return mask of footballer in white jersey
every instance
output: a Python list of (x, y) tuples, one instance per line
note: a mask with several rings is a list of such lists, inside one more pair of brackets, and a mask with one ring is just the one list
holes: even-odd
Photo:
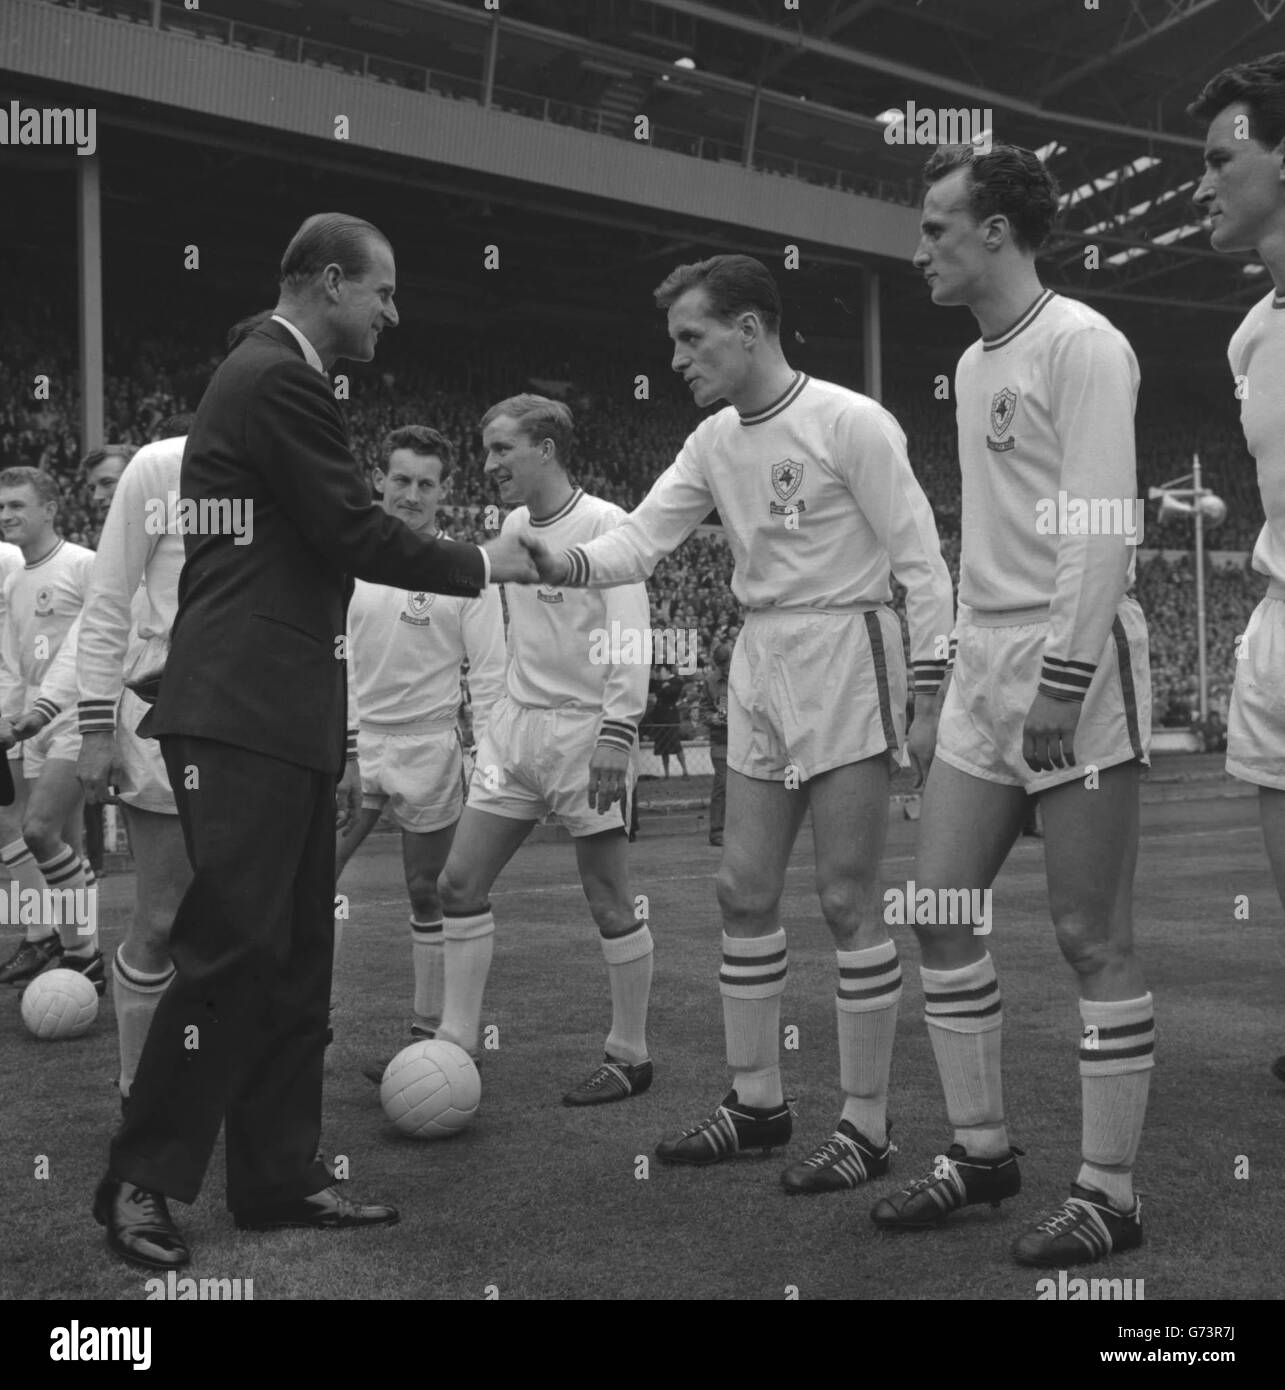
[[(1005, 1125), (1000, 1071), (1001, 997), (987, 942), (990, 887), (1022, 828), (1028, 794), (1040, 795), (1050, 907), (1057, 941), (1078, 985), (1081, 1020), (1082, 1161), (1065, 1205), (1018, 1237), (1012, 1253), (1020, 1264), (1055, 1266), (1087, 1262), (1140, 1245), (1143, 1232), (1131, 1178), (1144, 1118), (1154, 1051), (1153, 1005), (1132, 950), (1131, 896), (1138, 841), (1140, 767), (1147, 753), (1149, 673), (1145, 622), (1128, 592), (1136, 543), (1134, 429), (1138, 369), (1128, 342), (1097, 312), (1049, 293), (1039, 282), (1035, 258), (1057, 215), (1057, 184), (1032, 152), (999, 143), (986, 153), (969, 146), (940, 150), (926, 165), (921, 235), (914, 259), (936, 304), (969, 307), (982, 333), (958, 364), (956, 398), (963, 494), (958, 648), (944, 691), (936, 750), (923, 795), (912, 922), (921, 948), (926, 1020), (954, 1135), (929, 1175), (876, 1203), (871, 1219), (889, 1231), (932, 1227), (960, 1206), (1014, 1197), (1021, 1181)], [(940, 910), (918, 910), (925, 894)], [(981, 901), (979, 916), (959, 906)]]
[(120, 1053), (119, 1088), (123, 1108), (158, 1004), (174, 975), (169, 942), (174, 918), (193, 875), (159, 743), (136, 734), (148, 704), (126, 683), (154, 677), (163, 669), (178, 601), (178, 583), (184, 559), (184, 542), (178, 519), (181, 467), (190, 415), (163, 421), (160, 438), (129, 456), (90, 454), (84, 464), (103, 523), (83, 610), (55, 665), (69, 665), (78, 711), (81, 747), (76, 769), (90, 804), (115, 800), (125, 821), (136, 875), (134, 912), (126, 935), (112, 956), (111, 977)]
[(29, 925), (28, 938), (0, 968), (0, 980), (17, 986), (54, 965), (83, 972), (101, 996), (107, 986), (103, 958), (98, 948), (96, 888), (90, 886), (81, 854), (83, 794), (75, 773), (80, 741), (73, 702), (65, 709), (42, 693), (42, 683), (83, 606), (94, 552), (58, 537), (55, 524), (61, 495), (53, 476), (36, 468), (11, 468), (0, 472), (0, 523), (5, 539), (21, 548), (25, 564), (6, 575), (3, 588), (4, 623), (0, 636), (0, 746), (7, 749), (22, 740), (24, 779), (29, 783), (21, 833), (46, 886), (63, 894), (57, 919)]
[[(1257, 786), (1263, 836), (1279, 896), (1285, 905), (1285, 386), (1285, 185), (1281, 177), (1281, 145), (1285, 138), (1285, 51), (1221, 71), (1203, 89), (1188, 113), (1207, 122), (1204, 175), (1192, 199), (1209, 220), (1211, 247), (1223, 252), (1255, 251), (1272, 278), (1274, 288), (1251, 309), (1231, 339), (1229, 352), (1247, 445), (1255, 460), (1265, 522), (1253, 552), (1253, 568), (1268, 579), (1267, 593), (1255, 610), (1244, 635), (1243, 659), (1238, 659), (1228, 722), (1227, 771)], [(1272, 1065), (1277, 1079), (1285, 1083), (1285, 1055)]]
[[(443, 980), (442, 912), (437, 886), (463, 806), (463, 752), (457, 723), (462, 701), (461, 669), (467, 663), (475, 730), (481, 730), (502, 687), (505, 660), (503, 614), (498, 590), (491, 585), (473, 599), (410, 591), (356, 580), (347, 615), (347, 649), (349, 758), (357, 757), (362, 787), (361, 811), (339, 834), (336, 851), (336, 884), (354, 853), (387, 810), (401, 831), (406, 886), (410, 903), (410, 936), (414, 985), (412, 1039), (432, 1037), (441, 1020)], [(455, 459), (454, 445), (437, 431), (422, 425), (407, 425), (384, 436), (374, 478), (385, 511), (422, 535), (438, 534), (437, 519)], [(341, 895), (336, 906), (335, 960), (348, 910), (347, 899)], [(378, 1084), (388, 1063), (378, 1061), (363, 1069)]]
[(723, 919), (721, 990), (731, 1092), (704, 1122), (661, 1142), (656, 1155), (664, 1162), (706, 1164), (786, 1144), (793, 1126), (781, 1083), (779, 1014), (787, 973), (787, 941), (778, 911), (789, 857), (806, 812), (812, 810), (820, 908), (835, 943), (841, 1115), (830, 1137), (780, 1175), (787, 1193), (844, 1192), (888, 1171), (887, 1092), (902, 972), (879, 902), (880, 863), (886, 831), (892, 756), (903, 742), (907, 681), (899, 620), (890, 608), (892, 575), (904, 582), (919, 711), (907, 740), (912, 758), (929, 759), (934, 739), (931, 705), (945, 667), (954, 612), (951, 585), (929, 504), (911, 470), (904, 435), (893, 417), (870, 398), (793, 370), (781, 349), (779, 292), (765, 266), (748, 256), (720, 256), (675, 270), (655, 292), (673, 342), (672, 364), (700, 406), (730, 403), (700, 424), (642, 502), (615, 531), (561, 554), (542, 544), (534, 551), (543, 578), (552, 583), (616, 584), (642, 579), (717, 506), (734, 558), (733, 593), (750, 611), (733, 653), (729, 678), (726, 817), (717, 891)]
[[(478, 751), (465, 810), (439, 885), (444, 913), (445, 998), (440, 1035), (474, 1052), (478, 1045), (483, 993), (491, 959), (495, 928), (488, 897), (496, 879), (538, 821), (554, 816), (574, 838), (579, 874), (607, 967), (613, 1019), (603, 1062), (562, 1097), (568, 1105), (593, 1105), (637, 1096), (651, 1085), (653, 1071), (645, 1034), (654, 953), (649, 922), (636, 916), (629, 879), (626, 831), (639, 723), (645, 708), (649, 670), (650, 615), (645, 589), (638, 583), (624, 590), (580, 591), (557, 586), (509, 587), (508, 661), (504, 694), (493, 705)], [(565, 404), (526, 393), (494, 404), (481, 421), (487, 477), (497, 484), (501, 503), (516, 508), (505, 519), (501, 536), (554, 535), (570, 543), (606, 532), (624, 516), (618, 508), (586, 494), (570, 481), (565, 463), (574, 441), (574, 419)]]

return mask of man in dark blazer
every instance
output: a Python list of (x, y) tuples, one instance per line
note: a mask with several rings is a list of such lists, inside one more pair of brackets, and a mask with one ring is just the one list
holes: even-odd
[[(339, 1192), (318, 1153), (332, 955), (336, 781), (345, 766), (345, 612), (355, 577), (400, 588), (472, 596), (489, 583), (537, 577), (525, 549), (493, 540), (485, 547), (420, 537), (376, 506), (349, 443), (327, 374), (335, 359), (371, 360), (380, 331), (397, 323), (393, 248), (373, 225), (337, 213), (308, 218), (285, 250), (277, 312), (243, 338), (215, 373), (189, 433), (180, 480), (186, 553), (170, 652), (155, 704), (139, 731), (160, 739), (195, 877), (172, 926), (174, 979), (158, 1006), (93, 1208), (113, 1251), (138, 1265), (172, 1269), (188, 1262), (188, 1250), (167, 1209), (167, 1196), (190, 1204), (197, 1195), (221, 1124), (226, 1121), (227, 1200), (242, 1229), (334, 1228), (396, 1221), (393, 1207), (359, 1204)], [(361, 799), (355, 761), (348, 764), (339, 789), (346, 806)]]

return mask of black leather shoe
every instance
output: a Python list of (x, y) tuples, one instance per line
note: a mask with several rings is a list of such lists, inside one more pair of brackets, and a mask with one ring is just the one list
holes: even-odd
[(336, 1187), (332, 1186), (311, 1195), (254, 1211), (235, 1214), (234, 1221), (238, 1229), (246, 1230), (301, 1229), (335, 1229), (397, 1223), (400, 1213), (393, 1207), (381, 1204), (361, 1204), (343, 1196)]
[(99, 1183), (93, 1206), (93, 1214), (98, 1223), (106, 1227), (106, 1242), (109, 1249), (131, 1263), (144, 1267), (164, 1270), (181, 1268), (190, 1262), (190, 1252), (169, 1214), (165, 1198), (162, 1194), (108, 1177)]

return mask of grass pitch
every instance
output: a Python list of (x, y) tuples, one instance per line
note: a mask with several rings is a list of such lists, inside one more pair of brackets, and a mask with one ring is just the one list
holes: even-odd
[[(798, 1049), (783, 1054), (787, 1092), (796, 1097), (795, 1137), (787, 1153), (699, 1170), (667, 1169), (649, 1158), (659, 1137), (707, 1115), (727, 1088), (717, 976), (721, 940), (711, 878), (717, 859), (695, 817), (649, 817), (632, 857), (635, 891), (648, 894), (657, 949), (650, 1031), (657, 1080), (645, 1097), (601, 1108), (564, 1109), (559, 1095), (597, 1062), (610, 1018), (606, 971), (566, 842), (523, 848), (494, 893), (498, 938), (484, 1013), (500, 1045), (485, 1058), (482, 1111), (470, 1130), (450, 1141), (403, 1141), (388, 1126), (360, 1063), (401, 1046), (410, 1000), (410, 953), (398, 838), (373, 836), (344, 879), (353, 906), (335, 991), (340, 1002), (327, 1073), (325, 1151), (348, 1156), (353, 1194), (399, 1205), (403, 1221), (394, 1228), (332, 1234), (237, 1234), (224, 1210), (221, 1149), (195, 1206), (173, 1208), (195, 1251), (193, 1277), (252, 1279), (255, 1300), (432, 1298), (769, 1299), (1034, 1299), (1039, 1272), (1013, 1266), (1006, 1248), (1023, 1226), (1061, 1200), (1077, 1167), (1079, 1142), (1078, 1019), (1073, 984), (1048, 926), (1041, 844), (1020, 842), (995, 887), (991, 940), (1005, 999), (1006, 1104), (1014, 1141), (1026, 1150), (1023, 1192), (999, 1211), (969, 1210), (935, 1233), (889, 1236), (873, 1229), (867, 1210), (890, 1187), (923, 1173), (950, 1139), (923, 1019), (916, 947), (908, 928), (897, 934), (906, 972), (890, 1107), (897, 1153), (892, 1176), (850, 1194), (786, 1198), (778, 1172), (832, 1129), (838, 1107), (833, 952), (815, 902), (808, 826), (792, 859), (782, 913), (790, 935), (790, 974), (781, 1023), (798, 1027)], [(1285, 1047), (1285, 936), (1251, 797), (1145, 804), (1136, 904), (1137, 937), (1157, 1009), (1158, 1057), (1138, 1174), (1147, 1244), (1091, 1272), (1145, 1280), (1146, 1300), (1279, 1298), (1285, 1288), (1285, 1256), (1276, 1235), (1284, 1179), (1279, 1142), (1285, 1098), (1268, 1065)], [(117, 1114), (115, 1027), (109, 997), (91, 1034), (70, 1043), (40, 1044), (25, 1034), (15, 990), (0, 998), (0, 1168), (8, 1227), (0, 1251), (0, 1299), (143, 1298), (147, 1276), (108, 1257), (88, 1206)], [(121, 938), (134, 884), (125, 873), (104, 882), (100, 914), (106, 950)], [(911, 877), (918, 825), (894, 818), (885, 865), (886, 885)]]

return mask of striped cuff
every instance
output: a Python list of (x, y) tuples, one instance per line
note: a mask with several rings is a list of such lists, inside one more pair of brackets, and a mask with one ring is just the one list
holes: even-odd
[(912, 662), (913, 694), (918, 695), (932, 696), (936, 694), (944, 680), (947, 672), (947, 660), (924, 660)]
[(589, 575), (589, 562), (581, 547), (576, 546), (564, 552), (564, 559), (568, 566), (568, 574), (563, 583), (563, 587), (588, 587), (590, 582)]
[(46, 725), (52, 722), (60, 711), (60, 707), (49, 699), (42, 697), (36, 700), (32, 707), (32, 712), (40, 715)]
[(1096, 669), (1096, 664), (1058, 659), (1044, 656), (1038, 692), (1054, 698), (1078, 703), (1084, 700)]
[(637, 731), (635, 725), (629, 721), (605, 719), (599, 730), (597, 740), (598, 745), (606, 745), (617, 748), (625, 752), (632, 752), (637, 738)]
[(346, 760), (351, 761), (357, 759), (358, 755), (357, 747), (358, 731), (355, 729), (348, 729), (346, 736)]
[(116, 704), (113, 700), (98, 699), (80, 700), (77, 707), (79, 733), (84, 734), (100, 732), (115, 733), (115, 722)]

